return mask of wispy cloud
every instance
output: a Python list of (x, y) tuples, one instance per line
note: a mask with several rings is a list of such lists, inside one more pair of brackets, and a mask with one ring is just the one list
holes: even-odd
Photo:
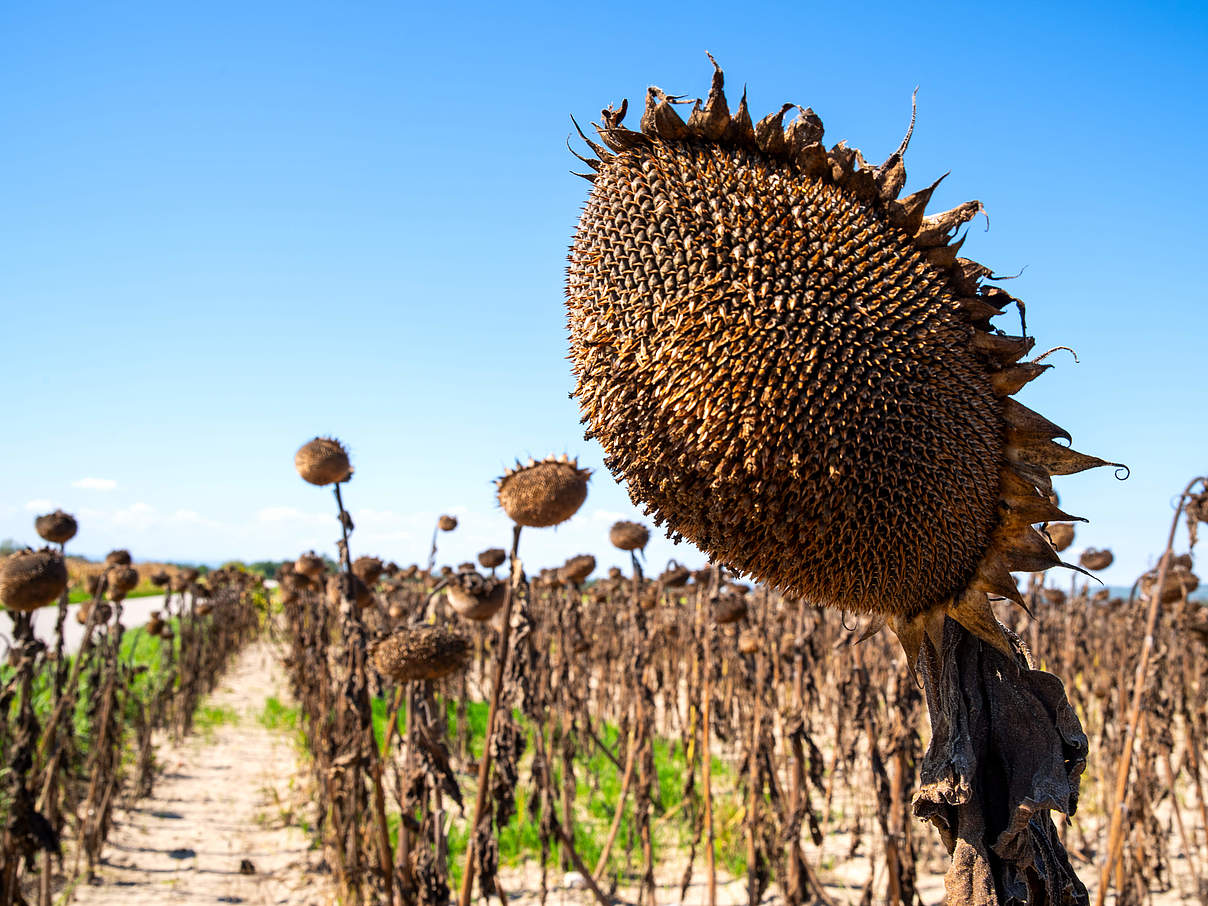
[(222, 523), (203, 516), (194, 510), (186, 509), (178, 509), (169, 517), (169, 521), (177, 524), (203, 526), (210, 528), (224, 528)]
[(105, 491), (114, 490), (117, 486), (117, 481), (110, 479), (99, 478), (93, 477), (84, 477), (71, 483), (72, 487), (81, 489)]
[(28, 501), (24, 505), (24, 509), (29, 512), (37, 512), (41, 513), (53, 509), (53, 502), (47, 499), (39, 498)]
[(338, 518), (334, 513), (327, 514), (309, 513), (292, 506), (270, 506), (259, 509), (257, 513), (257, 518), (260, 522), (269, 523), (290, 523), (308, 525), (329, 525)]
[(140, 531), (144, 531), (162, 521), (154, 507), (144, 502), (137, 502), (129, 506), (114, 511), (110, 518), (112, 523), (116, 526), (125, 527)]

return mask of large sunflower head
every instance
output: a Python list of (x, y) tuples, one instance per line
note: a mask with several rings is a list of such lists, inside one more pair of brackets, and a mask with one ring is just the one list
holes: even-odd
[(878, 167), (842, 142), (826, 149), (819, 116), (790, 104), (754, 123), (744, 97), (731, 113), (717, 64), (711, 90), (684, 122), (668, 95), (652, 86), (637, 132), (622, 125), (627, 105), (604, 110), (587, 177), (593, 184), (570, 251), (567, 287), (571, 356), (584, 420), (606, 451), (606, 463), (673, 538), (686, 538), (723, 563), (813, 603), (889, 617), (909, 651), (917, 651), (923, 617), (950, 613), (974, 632), (1002, 644), (987, 595), (1021, 600), (1010, 571), (1037, 571), (1061, 563), (1051, 544), (1033, 526), (1071, 518), (1050, 501), (1051, 477), (1106, 463), (1054, 442), (1068, 434), (1011, 396), (1050, 366), (1027, 358), (1034, 340), (1001, 332), (990, 321), (1015, 300), (1001, 288), (984, 284), (991, 271), (959, 254), (958, 228), (982, 209), (976, 200), (930, 216), (924, 211), (936, 185), (902, 198), (906, 142)]

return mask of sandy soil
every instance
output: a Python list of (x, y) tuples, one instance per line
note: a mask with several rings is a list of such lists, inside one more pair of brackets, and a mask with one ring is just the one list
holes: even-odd
[(152, 796), (116, 813), (115, 824), (94, 884), (80, 883), (71, 902), (92, 906), (101, 904), (234, 903), (322, 906), (334, 902), (329, 875), (318, 870), (322, 854), (310, 849), (308, 836), (295, 823), (300, 792), (307, 782), (293, 742), (286, 732), (270, 731), (257, 720), (269, 695), (288, 698), (282, 669), (268, 645), (257, 642), (244, 651), (207, 703), (239, 714), (239, 720), (197, 733), (178, 746), (163, 744), (156, 753), (162, 769)]

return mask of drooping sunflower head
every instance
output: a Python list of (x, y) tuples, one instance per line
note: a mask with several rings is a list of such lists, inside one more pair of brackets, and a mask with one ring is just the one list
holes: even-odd
[(347, 449), (339, 440), (332, 438), (316, 437), (299, 448), (295, 455), (295, 467), (301, 477), (308, 483), (321, 486), (349, 481), (353, 474)]
[(482, 567), (492, 569), (502, 565), (507, 560), (507, 553), (501, 548), (491, 548), (480, 552), (477, 557), (479, 563)]
[(464, 669), (469, 659), (470, 645), (465, 637), (442, 626), (424, 626), (401, 630), (371, 648), (372, 661), (379, 673), (398, 682), (418, 680), (435, 680)]
[(38, 516), (35, 521), (35, 530), (43, 540), (53, 543), (64, 544), (75, 536), (78, 530), (78, 524), (75, 518), (59, 509), (51, 513)]
[(354, 574), (364, 582), (366, 586), (371, 588), (377, 584), (384, 571), (384, 564), (379, 558), (368, 556), (357, 557), (352, 566)]
[(596, 558), (588, 553), (569, 558), (562, 567), (557, 570), (557, 577), (560, 582), (578, 586), (596, 569)]
[(982, 209), (976, 200), (928, 217), (924, 210), (936, 185), (902, 198), (906, 142), (878, 167), (842, 143), (825, 149), (821, 120), (807, 108), (785, 127), (790, 104), (754, 123), (744, 97), (732, 115), (717, 64), (710, 92), (684, 122), (666, 93), (651, 87), (638, 132), (622, 126), (627, 104), (603, 111), (598, 143), (589, 139), (592, 188), (570, 250), (567, 289), (571, 355), (584, 422), (605, 450), (608, 466), (672, 537), (688, 539), (726, 565), (818, 604), (890, 617), (900, 632), (926, 614), (951, 613), (979, 634), (995, 635), (987, 594), (1020, 600), (1010, 570), (1037, 571), (1061, 562), (1035, 524), (1072, 519), (1050, 502), (1051, 477), (1106, 463), (1054, 442), (1066, 432), (1010, 397), (1050, 366), (1026, 359), (1034, 340), (997, 331), (989, 322), (1014, 300), (1003, 289), (982, 284), (990, 270), (960, 255), (954, 232)]
[(624, 551), (644, 550), (649, 541), (649, 531), (645, 525), (632, 521), (622, 520), (613, 524), (609, 533), (609, 538), (614, 547)]
[(591, 470), (578, 467), (578, 463), (564, 454), (558, 457), (550, 456), (538, 462), (530, 459), (526, 465), (517, 464), (515, 468), (509, 468), (496, 482), (498, 502), (510, 518), (520, 526), (549, 527), (558, 525), (572, 517), (585, 501)]
[(26, 549), (14, 553), (0, 561), (0, 602), (9, 611), (30, 612), (53, 602), (66, 590), (68, 582), (68, 572), (62, 556), (48, 547), (38, 551)]

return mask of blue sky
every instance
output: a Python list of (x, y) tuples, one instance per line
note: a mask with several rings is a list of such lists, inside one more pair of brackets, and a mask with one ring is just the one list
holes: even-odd
[[(350, 443), (358, 473), (345, 498), (359, 522), (354, 549), (408, 562), (423, 557), (436, 514), (458, 512), (463, 527), (442, 540), (453, 561), (506, 541), (507, 523), (495, 508), (491, 481), (513, 457), (568, 451), (597, 469), (587, 505), (570, 525), (527, 535), (523, 550), (534, 564), (589, 550), (612, 562), (605, 535), (613, 518), (638, 516), (582, 435), (567, 362), (562, 290), (566, 248), (587, 190), (565, 145), (572, 113), (586, 125), (610, 102), (640, 103), (650, 82), (676, 94), (704, 94), (710, 77), (706, 48), (724, 65), (733, 91), (746, 82), (756, 117), (786, 101), (812, 106), (826, 122), (828, 142), (847, 139), (876, 161), (896, 148), (908, 120), (911, 89), (920, 85), (918, 123), (907, 160), (910, 190), (952, 171), (934, 199), (936, 211), (978, 197), (991, 218), (973, 225), (965, 251), (1002, 273), (1025, 272), (1008, 289), (1025, 300), (1039, 346), (1073, 345), (1081, 364), (1065, 356), (1023, 398), (1072, 432), (1076, 448), (1131, 465), (1132, 478), (1120, 483), (1106, 470), (1058, 480), (1066, 509), (1092, 518), (1075, 543), (1116, 549), (1109, 582), (1129, 583), (1163, 544), (1172, 494), (1208, 468), (1204, 378), (1204, 150), (1208, 145), (1208, 15), (1196, 4), (1015, 4), (1002, 12), (965, 4), (524, 4), (218, 3), (3, 4), (0, 12), (0, 306), (4, 321), (0, 536), (31, 539), (34, 512), (57, 505), (81, 514), (78, 550), (96, 555), (121, 544), (140, 557), (198, 560), (291, 556), (304, 547), (331, 550), (337, 530), (329, 494), (301, 483), (291, 467), (294, 449), (316, 433), (334, 433)], [(657, 542), (649, 559), (702, 560), (693, 549)]]

